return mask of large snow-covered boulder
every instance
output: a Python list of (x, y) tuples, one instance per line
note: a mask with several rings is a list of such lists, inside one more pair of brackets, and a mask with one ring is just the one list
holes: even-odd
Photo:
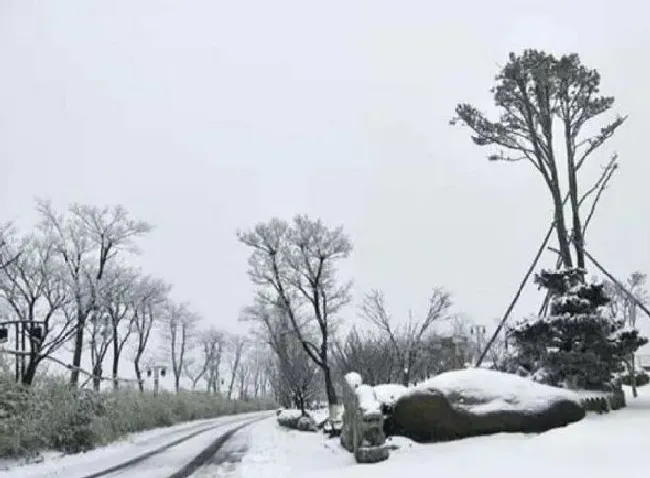
[(584, 418), (585, 414), (578, 395), (568, 390), (537, 383), (527, 378), (485, 369), (466, 369), (440, 374), (412, 388), (397, 401), (392, 416), (397, 433), (419, 441), (440, 441), (503, 432), (537, 433), (564, 426)]

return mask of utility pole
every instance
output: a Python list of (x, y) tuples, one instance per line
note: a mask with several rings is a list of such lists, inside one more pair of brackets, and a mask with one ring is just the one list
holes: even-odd
[(159, 377), (165, 377), (166, 373), (166, 366), (157, 364), (147, 368), (147, 377), (151, 377), (153, 371), (154, 381), (154, 396), (157, 396), (159, 392)]

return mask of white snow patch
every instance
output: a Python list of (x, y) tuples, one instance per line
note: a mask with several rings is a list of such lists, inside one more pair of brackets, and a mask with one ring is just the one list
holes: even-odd
[(381, 384), (374, 387), (375, 394), (377, 399), (381, 404), (389, 406), (393, 406), (400, 397), (407, 393), (408, 388), (402, 385), (394, 384)]
[(261, 478), (302, 477), (318, 469), (330, 469), (342, 465), (354, 465), (354, 459), (352, 455), (340, 447), (340, 442), (339, 438), (329, 439), (320, 433), (306, 433), (281, 428), (271, 420), (264, 420), (250, 428), (249, 449), (236, 470), (229, 475), (238, 478)]
[(319, 409), (312, 410), (308, 410), (308, 414), (312, 417), (317, 424), (319, 424), (323, 422), (329, 418), (330, 416), (329, 408), (317, 408)]
[(294, 420), (299, 418), (302, 416), (302, 412), (300, 410), (296, 409), (282, 409), (278, 415), (277, 414), (277, 419), (278, 421), (287, 420)]
[[(443, 373), (429, 379), (415, 387), (410, 391), (433, 389), (438, 390), (447, 396), (459, 395), (474, 400), (480, 403), (468, 403), (465, 407), (476, 413), (484, 413), (501, 410), (538, 411), (546, 409), (552, 404), (561, 400), (571, 400), (580, 404), (580, 398), (574, 391), (537, 383), (527, 378), (500, 372), (478, 368), (472, 368)], [(464, 406), (462, 402), (456, 405)]]
[(344, 376), (346, 383), (353, 389), (354, 389), (361, 385), (363, 382), (361, 375), (355, 372), (351, 372), (347, 374)]
[(358, 401), (359, 408), (362, 410), (363, 414), (367, 416), (379, 414), (382, 412), (380, 410), (381, 404), (376, 398), (374, 388), (368, 385), (359, 385), (355, 391)]

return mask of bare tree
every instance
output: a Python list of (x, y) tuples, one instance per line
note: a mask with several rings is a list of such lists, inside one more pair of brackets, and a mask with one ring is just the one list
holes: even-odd
[[(553, 202), (560, 260), (567, 267), (573, 267), (571, 244), (575, 247), (577, 267), (585, 269), (584, 233), (600, 196), (618, 166), (616, 154), (605, 166), (597, 182), (583, 193), (580, 192), (578, 174), (588, 159), (615, 134), (627, 117), (618, 116), (591, 136), (583, 134), (593, 120), (610, 110), (614, 103), (614, 97), (600, 95), (600, 73), (581, 64), (578, 54), (570, 54), (557, 58), (542, 51), (526, 50), (520, 56), (511, 52), (508, 62), (497, 75), (497, 85), (492, 89), (495, 104), (500, 110), (499, 120), (492, 121), (470, 104), (459, 104), (456, 109), (457, 116), (451, 123), (459, 121), (472, 130), (474, 143), (480, 146), (495, 146), (500, 149), (487, 157), (492, 161), (528, 161), (540, 174), (550, 193)], [(568, 181), (568, 197), (571, 210), (570, 223), (565, 217), (559, 158), (555, 140), (556, 124), (563, 126), (561, 140), (566, 161), (566, 173)], [(586, 217), (581, 215), (580, 209), (590, 199), (590, 204)], [(567, 223), (571, 225), (571, 235)]]
[(329, 228), (319, 220), (311, 220), (307, 215), (297, 215), (291, 224), (276, 218), (266, 223), (259, 223), (253, 230), (238, 234), (239, 241), (252, 249), (249, 261), (249, 275), (258, 289), (258, 299), (270, 305), (281, 305), (305, 353), (321, 370), (330, 407), (339, 403), (333, 383), (330, 359), (330, 345), (336, 324), (335, 319), (342, 308), (349, 303), (351, 283), (339, 284), (336, 277), (336, 263), (350, 255), (353, 246), (341, 227)]
[(7, 240), (7, 236), (13, 232), (12, 228), (10, 224), (0, 224), (0, 268), (7, 267), (20, 256), (21, 251), (14, 250), (8, 245)]
[(224, 333), (212, 327), (198, 334), (198, 343), (194, 350), (195, 354), (186, 360), (185, 372), (192, 383), (192, 389), (196, 388), (197, 384), (201, 379), (205, 379), (208, 392), (213, 391), (216, 395), (219, 376), (219, 371), (223, 349), (224, 341)]
[(106, 312), (110, 323), (112, 352), (112, 370), (113, 386), (116, 390), (119, 385), (119, 364), (122, 353), (130, 337), (137, 330), (135, 310), (135, 296), (140, 292), (138, 288), (140, 284), (139, 277), (140, 271), (122, 266), (118, 267), (112, 266), (107, 271), (106, 283), (102, 290), (102, 305)]
[(269, 350), (268, 345), (263, 342), (259, 343), (255, 343), (255, 349), (249, 352), (249, 359), (251, 370), (251, 383), (253, 390), (253, 397), (256, 399), (266, 395), (266, 391), (268, 378), (266, 371), (268, 370), (268, 362), (273, 359), (273, 353)]
[(204, 351), (204, 356), (208, 364), (205, 378), (208, 391), (212, 391), (215, 395), (220, 393), (221, 379), (220, 369), (225, 346), (225, 334), (212, 328), (203, 343)]
[(192, 337), (198, 317), (195, 313), (191, 311), (187, 303), (177, 304), (169, 302), (167, 309), (167, 319), (169, 347), (175, 390), (178, 393), (180, 389), (180, 379), (183, 373), (188, 350), (191, 343)]
[(16, 325), (16, 342), (20, 337), (19, 349), (13, 353), (19, 354), (20, 370), (19, 377), (25, 385), (31, 385), (39, 365), (44, 359), (52, 357), (75, 332), (75, 324), (67, 314), (71, 298), (66, 283), (62, 278), (60, 267), (55, 258), (56, 251), (54, 245), (45, 238), (35, 235), (20, 237), (14, 233), (5, 233), (3, 250), (12, 260), (4, 262), (0, 270), (0, 298), (17, 321), (21, 323), (21, 333)]
[(284, 406), (289, 407), (293, 404), (304, 411), (305, 405), (316, 392), (315, 379), (317, 375), (312, 361), (305, 351), (292, 326), (287, 313), (280, 303), (268, 304), (258, 298), (253, 305), (247, 308), (242, 312), (241, 319), (254, 324), (253, 333), (272, 350), (275, 356), (275, 365), (266, 369), (273, 375), (273, 386), (279, 401)]
[(153, 278), (149, 276), (143, 276), (138, 281), (136, 291), (132, 298), (133, 302), (133, 321), (132, 326), (135, 331), (134, 349), (134, 368), (140, 391), (144, 392), (144, 386), (140, 364), (143, 356), (147, 349), (154, 324), (164, 315), (171, 287), (162, 280)]
[(402, 373), (402, 384), (406, 386), (410, 384), (413, 366), (417, 363), (418, 358), (424, 338), (434, 323), (449, 318), (452, 304), (450, 294), (441, 288), (435, 288), (431, 294), (426, 315), (422, 320), (415, 320), (410, 312), (407, 321), (402, 325), (394, 325), (385, 305), (385, 298), (383, 292), (374, 290), (367, 294), (361, 306), (361, 316), (385, 334), (398, 359)]
[(250, 348), (246, 348), (243, 353), (243, 356), (241, 357), (237, 372), (238, 390), (238, 395), (240, 400), (247, 400), (249, 396), (249, 390), (250, 380), (252, 373), (252, 363), (250, 351)]
[(99, 391), (101, 387), (101, 382), (103, 375), (103, 368), (104, 360), (109, 349), (112, 339), (113, 331), (109, 315), (105, 309), (101, 308), (92, 312), (89, 317), (86, 324), (89, 334), (90, 341), (89, 345), (91, 356), (92, 383), (94, 391)]
[(242, 363), (243, 354), (248, 343), (248, 339), (246, 336), (239, 334), (234, 334), (230, 336), (227, 346), (230, 358), (229, 364), (230, 374), (230, 379), (227, 391), (227, 399), (232, 399), (236, 378)]
[(392, 383), (403, 375), (403, 366), (391, 343), (380, 333), (372, 333), (368, 331), (360, 331), (357, 327), (353, 327), (342, 342), (337, 340), (334, 349), (334, 354), (341, 375), (351, 372), (363, 373), (364, 383), (374, 385)]
[(135, 251), (133, 240), (151, 230), (151, 226), (146, 222), (132, 220), (122, 206), (98, 208), (98, 207), (75, 204), (69, 207), (67, 215), (56, 212), (49, 202), (39, 201), (36, 206), (41, 216), (40, 229), (50, 238), (67, 272), (67, 278), (76, 304), (74, 344), (70, 382), (73, 386), (78, 386), (84, 339), (86, 321), (92, 311), (98, 308), (98, 291), (101, 287), (105, 269), (121, 250)]

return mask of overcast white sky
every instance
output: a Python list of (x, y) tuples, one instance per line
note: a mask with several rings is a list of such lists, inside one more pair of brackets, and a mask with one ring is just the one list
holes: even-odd
[[(395, 315), (423, 311), (430, 288), (441, 284), (453, 290), (459, 308), (479, 322), (489, 323), (502, 314), (547, 228), (551, 210), (548, 197), (534, 172), (525, 165), (487, 163), (484, 151), (472, 144), (467, 130), (448, 126), (456, 102), (468, 101), (488, 109), (492, 79), (510, 51), (530, 47), (581, 54), (585, 63), (603, 72), (603, 91), (617, 96), (617, 110), (630, 116), (627, 124), (591, 166), (597, 168), (615, 148), (620, 154), (621, 168), (602, 204), (588, 238), (589, 250), (620, 276), (634, 269), (650, 271), (650, 222), (647, 217), (648, 192), (647, 119), (650, 86), (648, 8), (640, 1), (467, 1), (445, 2), (402, 0), (256, 1), (176, 0), (0, 0), (0, 220), (34, 221), (33, 196), (51, 198), (60, 208), (71, 202), (124, 205), (137, 217), (151, 221), (157, 228), (143, 243), (142, 266), (174, 284), (176, 298), (190, 300), (209, 322), (234, 330), (238, 312), (252, 297), (246, 273), (247, 251), (235, 240), (235, 230), (276, 215), (287, 218), (302, 211), (347, 228), (357, 246), (343, 273), (355, 279), (357, 298), (370, 287), (383, 288)], [(531, 289), (517, 309), (518, 317), (537, 308), (539, 298)]]

